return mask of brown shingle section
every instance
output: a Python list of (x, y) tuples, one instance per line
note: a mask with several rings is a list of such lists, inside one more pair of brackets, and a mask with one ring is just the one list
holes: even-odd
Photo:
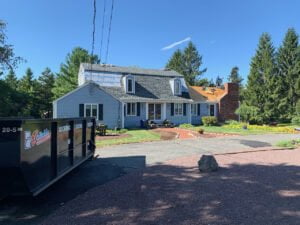
[(190, 93), (193, 100), (200, 101), (202, 100), (207, 101), (217, 102), (218, 101), (226, 94), (226, 91), (224, 89), (213, 87), (207, 87), (195, 86), (191, 86), (189, 87), (191, 92)]

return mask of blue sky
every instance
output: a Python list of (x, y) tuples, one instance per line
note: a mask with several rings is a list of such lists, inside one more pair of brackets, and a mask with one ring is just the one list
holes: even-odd
[[(234, 65), (238, 66), (242, 75), (246, 77), (249, 71), (249, 63), (255, 52), (259, 37), (263, 31), (271, 34), (274, 45), (278, 47), (282, 40), (287, 29), (293, 26), (300, 34), (300, 0), (251, 0), (246, 1), (238, 0), (170, 0), (115, 0), (108, 63), (125, 66), (136, 66), (148, 68), (163, 68), (171, 55), (178, 48), (185, 48), (187, 41), (173, 48), (162, 50), (163, 48), (181, 40), (190, 39), (194, 42), (203, 58), (203, 67), (207, 67), (207, 71), (203, 77), (214, 78), (219, 75), (225, 79)], [(66, 56), (76, 45), (91, 50), (92, 14), (93, 0), (1, 0), (0, 17), (8, 23), (7, 32), (9, 43), (13, 44), (17, 55), (24, 57), (28, 62), (20, 65), (17, 71), (18, 76), (23, 75), (26, 68), (31, 67), (36, 76), (46, 67), (50, 67), (53, 71), (58, 72), (60, 63), (64, 61)], [(100, 46), (103, 5), (104, 0), (97, 0), (97, 11), (95, 53), (100, 53)], [(108, 22), (111, 0), (107, 0), (107, 9), (106, 22)], [(104, 36), (105, 50), (108, 24), (106, 23)]]

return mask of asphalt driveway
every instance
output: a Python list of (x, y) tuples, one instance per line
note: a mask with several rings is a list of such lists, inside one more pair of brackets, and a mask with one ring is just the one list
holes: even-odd
[(218, 153), (222, 153), (246, 151), (254, 151), (259, 148), (271, 147), (281, 140), (287, 140), (296, 138), (300, 138), (300, 134), (263, 134), (265, 135), (229, 136), (223, 136), (215, 138), (200, 138), (181, 140), (162, 141), (141, 143), (137, 143), (113, 146), (97, 149), (96, 153), (103, 159), (109, 158), (109, 162), (118, 165), (129, 168), (133, 167), (137, 167), (140, 165), (124, 160), (113, 159), (114, 157), (135, 156), (144, 156), (146, 159), (146, 165), (150, 165), (159, 164), (165, 161), (174, 159), (180, 157), (189, 155), (209, 153), (217, 154)]

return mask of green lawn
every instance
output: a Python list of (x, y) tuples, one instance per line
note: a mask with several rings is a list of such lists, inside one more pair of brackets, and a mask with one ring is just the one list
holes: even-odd
[(97, 147), (102, 147), (106, 146), (122, 144), (131, 143), (135, 143), (151, 141), (155, 141), (160, 140), (160, 134), (154, 132), (149, 130), (130, 130), (125, 133), (131, 136), (117, 139), (112, 139), (97, 141), (96, 143)]
[(248, 129), (244, 129), (240, 126), (236, 125), (224, 125), (222, 126), (196, 126), (188, 128), (186, 129), (191, 129), (197, 131), (201, 128), (204, 129), (204, 134), (205, 132), (212, 133), (222, 133), (235, 134), (244, 135), (257, 134), (278, 133), (294, 133), (294, 127), (290, 125), (284, 125), (273, 127), (268, 126), (248, 125)]
[(280, 141), (276, 143), (276, 146), (280, 147), (289, 148), (295, 148), (300, 146), (300, 139), (297, 139), (293, 140), (286, 140)]

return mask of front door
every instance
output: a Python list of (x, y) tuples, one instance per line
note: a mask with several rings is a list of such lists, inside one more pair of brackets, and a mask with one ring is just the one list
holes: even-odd
[(148, 119), (151, 120), (161, 120), (162, 116), (162, 104), (149, 104), (148, 107)]

